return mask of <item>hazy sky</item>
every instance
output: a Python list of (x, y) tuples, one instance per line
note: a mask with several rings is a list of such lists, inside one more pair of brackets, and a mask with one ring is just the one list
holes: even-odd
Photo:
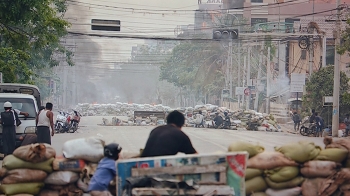
[[(174, 37), (174, 31), (177, 25), (186, 25), (194, 23), (194, 11), (190, 11), (193, 10), (198, 9), (198, 0), (101, 0), (97, 1), (89, 0), (73, 0), (68, 2), (73, 5), (69, 7), (66, 17), (72, 24), (71, 31), (88, 33), (105, 34), (139, 35), (148, 36), (159, 36)], [(134, 39), (119, 39), (97, 38), (92, 38), (99, 43), (103, 58), (104, 63), (113, 61), (124, 60), (130, 56), (130, 51), (132, 46), (144, 42), (144, 40)], [(100, 19), (121, 20), (121, 32), (115, 32), (111, 33), (107, 32), (91, 31), (90, 22), (91, 24), (91, 19)], [(87, 41), (83, 39), (76, 39), (76, 44), (78, 44)], [(171, 11), (176, 9), (181, 10), (190, 10), (188, 11)], [(169, 11), (156, 11), (158, 10), (171, 10)]]

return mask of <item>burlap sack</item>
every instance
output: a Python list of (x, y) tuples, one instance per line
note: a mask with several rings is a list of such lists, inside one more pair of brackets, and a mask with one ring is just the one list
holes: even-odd
[(300, 171), (303, 176), (309, 178), (326, 178), (331, 175), (332, 175), (338, 171), (341, 167), (341, 165), (342, 164), (331, 161), (323, 161), (313, 160), (315, 161), (310, 161), (305, 163), (302, 167)]
[(35, 143), (37, 144), (32, 144), (24, 146), (21, 146), (14, 151), (13, 154), (16, 157), (20, 159), (28, 162), (35, 163), (43, 162), (50, 159), (55, 157), (56, 155), (56, 153), (53, 147), (47, 144), (43, 144)]
[(248, 161), (247, 167), (249, 168), (264, 169), (273, 169), (278, 167), (291, 166), (298, 166), (298, 164), (294, 161), (289, 159), (279, 152), (262, 152), (251, 158)]
[(47, 174), (46, 172), (41, 170), (23, 169), (15, 169), (13, 170), (9, 170), (7, 173), (6, 177), (2, 180), (2, 184), (15, 184), (20, 183), (39, 182), (43, 182), (47, 176)]

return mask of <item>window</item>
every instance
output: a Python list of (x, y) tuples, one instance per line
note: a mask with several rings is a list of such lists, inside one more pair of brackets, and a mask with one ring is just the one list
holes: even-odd
[(251, 26), (254, 26), (255, 24), (262, 23), (267, 23), (267, 18), (251, 18)]
[(307, 50), (301, 50), (301, 58), (302, 60), (306, 60), (306, 58)]
[(327, 45), (326, 48), (326, 65), (334, 65), (335, 57), (335, 47), (332, 45)]
[[(8, 97), (10, 98), (0, 98), (0, 104), (1, 106), (7, 101), (11, 102), (13, 109), (17, 109), (23, 112), (27, 112), (29, 115), (28, 119), (29, 118), (35, 118), (36, 116), (36, 111), (34, 101), (33, 99), (25, 98), (12, 98)], [(3, 112), (4, 110), (5, 109), (1, 107), (0, 110), (0, 112)], [(19, 115), (20, 118), (24, 116)]]

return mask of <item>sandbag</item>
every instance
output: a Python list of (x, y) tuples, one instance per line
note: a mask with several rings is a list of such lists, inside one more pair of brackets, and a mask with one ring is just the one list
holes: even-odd
[(267, 170), (264, 172), (267, 178), (274, 182), (285, 182), (293, 179), (298, 176), (299, 172), (299, 168), (297, 167), (289, 166), (285, 166), (287, 167), (276, 168), (271, 170)]
[(139, 158), (140, 156), (140, 152), (131, 152), (123, 150), (122, 150), (120, 154), (119, 155), (119, 160), (128, 159), (135, 158)]
[(304, 178), (300, 176), (297, 177), (291, 180), (284, 182), (277, 183), (272, 181), (268, 178), (265, 178), (265, 180), (267, 184), (270, 188), (278, 190), (285, 189), (293, 188), (302, 184), (304, 180)]
[(44, 183), (20, 183), (16, 184), (4, 184), (0, 185), (0, 191), (5, 194), (7, 195), (26, 194), (37, 195), (40, 191), (40, 190), (44, 185)]
[(263, 172), (262, 170), (258, 169), (251, 168), (247, 168), (245, 174), (245, 179), (246, 181), (258, 176), (262, 176)]
[(13, 153), (14, 156), (20, 159), (28, 162), (37, 163), (43, 162), (50, 159), (55, 157), (56, 156), (56, 152), (52, 146), (47, 144), (39, 143), (41, 144), (37, 143), (36, 144), (32, 144), (18, 147)]
[(347, 181), (347, 180), (342, 172), (338, 172), (330, 176), (323, 181), (321, 183), (321, 187), (320, 185), (319, 190), (318, 192), (320, 196), (328, 196), (333, 194), (338, 190), (339, 186), (343, 184), (343, 183)]
[(61, 185), (53, 185), (47, 184), (46, 187), (48, 189), (55, 190), (59, 191), (59, 195), (62, 196), (67, 196), (65, 195), (72, 196), (81, 196), (83, 195), (83, 191), (78, 188), (77, 188), (75, 184)]
[(53, 170), (60, 171), (70, 171), (81, 172), (85, 166), (85, 161), (83, 160), (70, 159), (66, 159), (62, 157), (60, 157), (55, 159), (54, 158), (53, 165)]
[(267, 189), (267, 185), (263, 177), (259, 176), (252, 179), (251, 180), (245, 181), (246, 195), (253, 194), (251, 193), (258, 192), (262, 192), (266, 190)]
[(79, 176), (77, 173), (70, 171), (57, 171), (52, 173), (45, 179), (45, 183), (47, 184), (60, 185), (66, 185), (71, 183), (75, 183), (79, 178)]
[(319, 155), (315, 158), (315, 160), (319, 160), (332, 161), (340, 163), (344, 161), (348, 154), (348, 151), (343, 149), (337, 148), (328, 148), (323, 150), (322, 150)]
[(89, 183), (91, 179), (97, 168), (98, 164), (97, 164), (90, 163), (86, 165), (81, 173), (80, 172), (80, 177), (77, 183), (77, 186), (82, 190), (85, 192), (89, 191), (88, 190)]
[(302, 141), (297, 142), (299, 143), (294, 143), (288, 144), (278, 148), (279, 147), (275, 147), (275, 150), (282, 153), (283, 154), (287, 157), (299, 163), (303, 163), (313, 159), (317, 157), (319, 154), (321, 150), (321, 147), (317, 146), (312, 142)]
[(252, 194), (250, 195), (252, 196), (269, 196), (264, 192), (257, 192)]
[(23, 169), (23, 168), (27, 169), (42, 170), (46, 172), (51, 173), (52, 171), (52, 163), (54, 159), (54, 158), (49, 159), (46, 161), (38, 163), (33, 163), (24, 161), (18, 158), (13, 155), (7, 155), (3, 160), (3, 167), (4, 167), (9, 170), (18, 169)]
[(39, 182), (43, 182), (47, 176), (47, 174), (46, 172), (41, 170), (23, 169), (16, 169), (8, 171), (8, 172), (6, 176), (2, 181), (2, 184), (13, 184), (22, 183)]
[(338, 139), (333, 141), (333, 138), (331, 137), (325, 137), (324, 140), (325, 147), (326, 149), (331, 148), (338, 148), (343, 149), (348, 151), (348, 154), (347, 159), (345, 165), (345, 167), (350, 168), (350, 143), (349, 139), (344, 138)]
[(333, 174), (342, 167), (341, 166), (341, 165), (342, 164), (331, 161), (322, 161), (316, 160), (312, 161), (306, 162), (300, 170), (301, 174), (305, 177), (310, 178), (325, 178)]
[(264, 151), (264, 147), (258, 145), (254, 145), (250, 143), (246, 142), (235, 142), (229, 145), (231, 146), (228, 147), (228, 151), (231, 152), (247, 151), (249, 155), (249, 159), (250, 158)]
[(41, 190), (38, 196), (60, 196), (59, 193), (60, 192), (56, 190), (52, 190), (45, 189)]
[(318, 192), (322, 185), (322, 182), (326, 180), (325, 178), (315, 178), (311, 179), (305, 179), (305, 180), (302, 184), (301, 189), (302, 187), (302, 195), (305, 196), (318, 196)]
[(277, 190), (271, 189), (270, 188), (266, 190), (266, 194), (269, 196), (299, 196), (302, 190), (301, 187), (295, 187), (293, 188), (281, 190)]
[(248, 160), (247, 166), (248, 168), (265, 169), (271, 169), (279, 167), (290, 166), (298, 166), (298, 164), (294, 161), (289, 159), (279, 152), (262, 152), (264, 153), (260, 153), (253, 157)]
[(104, 145), (104, 141), (98, 138), (91, 137), (89, 138), (83, 138), (71, 140), (64, 143), (63, 148), (63, 154), (65, 158), (72, 159), (82, 159), (90, 162), (97, 163), (103, 158), (104, 154), (103, 155)]

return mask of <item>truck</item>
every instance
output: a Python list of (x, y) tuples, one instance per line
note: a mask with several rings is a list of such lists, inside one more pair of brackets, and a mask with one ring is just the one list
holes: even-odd
[[(19, 119), (23, 122), (16, 128), (16, 148), (20, 146), (25, 143), (28, 144), (29, 138), (31, 138), (30, 141), (36, 141), (36, 124), (35, 120), (41, 105), (40, 92), (38, 87), (33, 85), (26, 84), (6, 83), (0, 83), (0, 112), (4, 112), (3, 104), (8, 101), (12, 103), (13, 109), (17, 109), (23, 112), (27, 112), (29, 114), (28, 117), (22, 116), (24, 115), (19, 115)], [(2, 127), (0, 124), (0, 153), (4, 154), (3, 153), (3, 146)]]

